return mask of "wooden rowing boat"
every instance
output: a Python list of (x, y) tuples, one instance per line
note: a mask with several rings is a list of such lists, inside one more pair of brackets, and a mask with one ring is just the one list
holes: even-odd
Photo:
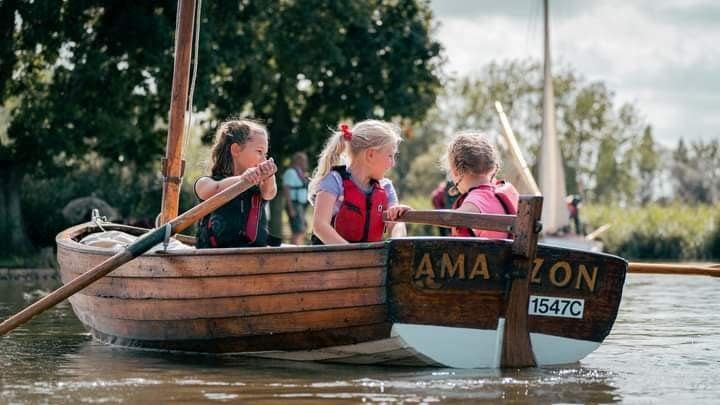
[[(79, 243), (84, 236), (106, 229), (141, 235), (148, 230), (112, 224), (85, 223), (68, 229), (56, 236), (58, 264), (64, 286), (0, 325), (3, 334), (68, 296), (76, 315), (96, 339), (112, 344), (143, 349), (254, 356), (279, 359), (326, 361), (359, 364), (424, 365), (459, 367), (522, 367), (576, 362), (594, 350), (610, 332), (620, 303), (628, 263), (613, 256), (537, 244), (542, 197), (521, 197), (518, 216), (416, 211), (403, 215), (417, 222), (490, 229), (514, 234), (514, 240), (491, 240), (475, 238), (398, 238), (384, 242), (343, 245), (228, 249), (174, 250), (144, 254), (164, 233), (167, 237), (184, 228), (211, 204), (223, 204), (238, 195), (244, 184), (237, 183), (178, 217), (178, 195), (182, 170), (181, 149), (187, 102), (190, 49), (196, 5), (192, 0), (180, 0), (167, 154), (163, 166), (163, 199), (160, 226), (120, 252)], [(193, 237), (182, 240), (192, 245)]]
[[(346, 245), (229, 249), (183, 250), (144, 254), (69, 299), (74, 312), (95, 338), (103, 342), (135, 348), (207, 353), (229, 353), (271, 358), (369, 364), (410, 365), (438, 365), (454, 367), (499, 367), (502, 343), (507, 270), (512, 268), (512, 241), (465, 238), (400, 238), (384, 242)], [(618, 310), (628, 263), (614, 256), (539, 245), (530, 276), (528, 330), (537, 365), (564, 364), (578, 361), (597, 348), (610, 331)], [(96, 224), (88, 223), (71, 228), (57, 235), (58, 259), (62, 281), (67, 282), (115, 253), (112, 249), (92, 247), (77, 242), (81, 237), (99, 230)], [(102, 225), (107, 230), (120, 230), (139, 235), (143, 230), (120, 225)]]

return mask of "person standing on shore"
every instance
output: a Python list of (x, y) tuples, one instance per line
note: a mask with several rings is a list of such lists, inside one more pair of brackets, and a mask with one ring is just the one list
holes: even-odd
[(296, 152), (292, 158), (291, 166), (283, 173), (283, 188), (287, 212), (290, 224), (292, 234), (291, 239), (291, 243), (297, 245), (304, 244), (305, 240), (307, 227), (306, 220), (306, 208), (308, 204), (307, 191), (309, 180), (307, 175), (308, 165), (308, 160), (307, 155), (303, 152)]

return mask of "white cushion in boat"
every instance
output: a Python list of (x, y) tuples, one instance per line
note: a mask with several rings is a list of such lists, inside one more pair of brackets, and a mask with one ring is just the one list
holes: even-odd
[[(115, 251), (118, 251), (135, 241), (138, 237), (124, 232), (112, 230), (90, 234), (82, 239), (80, 243), (90, 246), (111, 249)], [(194, 247), (183, 243), (173, 238), (170, 238), (167, 250), (171, 250), (194, 249)], [(162, 243), (153, 247), (150, 251), (155, 251), (164, 249)]]

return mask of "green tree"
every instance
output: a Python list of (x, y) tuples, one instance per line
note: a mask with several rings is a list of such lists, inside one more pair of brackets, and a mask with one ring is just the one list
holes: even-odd
[(440, 165), (442, 156), (445, 150), (444, 144), (446, 139), (448, 125), (446, 117), (436, 107), (429, 111), (425, 120), (416, 124), (411, 129), (406, 131), (408, 139), (399, 146), (399, 154), (394, 172), (394, 177), (403, 181), (395, 181), (395, 187), (402, 197), (411, 193), (415, 195), (429, 196), (438, 183), (446, 178)]
[[(50, 1), (41, 1), (31, 5), (27, 1), (0, 1), (0, 106), (4, 111), (3, 133), (0, 140), (0, 253), (21, 254), (30, 248), (21, 210), (21, 187), (23, 175), (28, 171), (28, 167), (43, 165), (35, 161), (25, 150), (24, 139), (17, 139), (13, 113), (19, 108), (18, 103), (36, 99), (37, 95), (47, 89), (48, 78), (52, 73), (50, 68), (57, 59), (61, 42), (58, 38), (61, 25), (57, 18), (47, 18), (58, 13), (60, 5)], [(17, 96), (22, 92), (22, 100)]]
[(619, 143), (614, 137), (609, 136), (604, 138), (600, 141), (599, 145), (595, 176), (596, 182), (593, 192), (594, 198), (600, 202), (609, 203), (614, 202), (618, 195), (618, 180), (621, 175), (621, 166), (617, 158)]
[[(430, 38), (431, 16), (427, 3), (413, 0), (355, 2), (349, 1), (308, 0), (282, 2), (264, 1), (241, 4), (237, 16), (231, 16), (225, 7), (210, 9), (211, 18), (219, 23), (209, 27), (209, 41), (217, 64), (223, 68), (214, 80), (218, 83), (216, 96), (213, 101), (216, 116), (239, 110), (248, 111), (267, 122), (271, 135), (270, 145), (271, 153), (282, 161), (294, 151), (307, 150), (312, 157), (322, 146), (329, 133), (327, 128), (336, 126), (343, 119), (359, 120), (367, 118), (392, 119), (402, 117), (420, 119), (435, 102), (435, 94), (440, 86), (437, 73), (440, 45)], [(273, 205), (273, 218), (280, 220), (280, 198)], [(229, 34), (242, 32), (242, 40)]]
[(716, 139), (708, 142), (700, 141), (694, 142), (692, 146), (694, 157), (694, 162), (698, 172), (702, 173), (700, 187), (703, 191), (704, 198), (698, 198), (699, 202), (714, 204), (720, 202), (720, 142)]
[(692, 142), (688, 148), (681, 137), (672, 155), (673, 159), (671, 170), (674, 183), (675, 196), (685, 202), (690, 203), (706, 203), (713, 204), (720, 201), (720, 141), (714, 140), (706, 143), (702, 141)]
[[(636, 186), (633, 173), (637, 165), (637, 158), (633, 148), (642, 135), (644, 121), (636, 108), (628, 103), (618, 107), (613, 101), (614, 95), (603, 82), (588, 82), (569, 66), (557, 70), (553, 78), (556, 102), (556, 125), (566, 176), (566, 187), (569, 193), (585, 192), (591, 196), (602, 194), (603, 198), (618, 200), (633, 200)], [(539, 146), (542, 111), (542, 68), (540, 64), (525, 60), (490, 64), (484, 67), (478, 77), (460, 79), (448, 93), (447, 99), (440, 102), (452, 128), (476, 128), (491, 132), (497, 131), (499, 124), (493, 106), (495, 99), (502, 102), (522, 150), (526, 152), (528, 163), (533, 167)]]
[(455, 111), (449, 112), (449, 118), (454, 128), (482, 128), (497, 127), (498, 122), (494, 106), (495, 101), (499, 101), (508, 115), (522, 121), (518, 136), (522, 139), (526, 138), (523, 134), (529, 130), (540, 127), (539, 115), (533, 119), (531, 111), (536, 108), (542, 89), (540, 79), (541, 66), (537, 63), (530, 60), (513, 60), (500, 63), (492, 62), (483, 68), (479, 77), (469, 77), (463, 78), (450, 86), (449, 97), (454, 100), (445, 104), (449, 107), (459, 104)]
[(660, 157), (653, 138), (651, 126), (647, 126), (644, 131), (637, 149), (638, 157), (638, 165), (639, 179), (638, 196), (640, 201), (643, 205), (648, 203), (652, 200), (655, 187), (656, 187), (656, 178), (658, 170), (660, 167)]
[[(579, 184), (589, 185), (596, 172), (594, 154), (600, 142), (605, 159), (609, 157), (610, 149), (614, 143), (608, 140), (602, 145), (604, 138), (611, 136), (614, 129), (612, 125), (614, 119), (613, 115), (612, 94), (603, 83), (595, 82), (583, 87), (574, 74), (565, 74), (555, 82), (561, 82), (563, 91), (558, 92), (559, 101), (558, 110), (559, 117), (557, 125), (566, 174), (566, 190), (570, 193), (580, 193)], [(596, 185), (601, 181), (595, 178)], [(598, 162), (601, 155), (597, 155)]]
[[(7, 131), (7, 140), (0, 148), (0, 211), (0, 218), (23, 218), (16, 212), (7, 214), (7, 207), (18, 207), (22, 179), (51, 178), (84, 169), (83, 162), (91, 156), (110, 173), (130, 176), (123, 184), (148, 184), (147, 177), (154, 178), (165, 142), (172, 68), (176, 2), (143, 2), (70, 0), (62, 2), (40, 1), (7, 1), (0, 3), (1, 36), (0, 77), (3, 105), (16, 100)], [(434, 102), (439, 83), (437, 76), (440, 46), (430, 38), (432, 19), (427, 3), (413, 0), (363, 2), (318, 0), (278, 2), (263, 0), (229, 6), (225, 3), (205, 2), (202, 14), (197, 85), (195, 89), (195, 104), (204, 110), (206, 133), (210, 133), (217, 121), (233, 115), (252, 116), (266, 121), (271, 133), (271, 152), (279, 162), (297, 150), (318, 151), (327, 135), (327, 130), (343, 119), (410, 117), (418, 120)], [(3, 235), (21, 235), (24, 226), (1, 221)], [(159, 198), (157, 204), (143, 209), (157, 213)], [(6, 247), (20, 245), (15, 240)]]

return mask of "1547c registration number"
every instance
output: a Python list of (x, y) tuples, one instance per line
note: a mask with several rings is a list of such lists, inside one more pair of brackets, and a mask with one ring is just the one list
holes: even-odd
[(559, 317), (582, 319), (584, 310), (584, 299), (579, 299), (531, 295), (529, 299), (528, 315), (533, 315)]

